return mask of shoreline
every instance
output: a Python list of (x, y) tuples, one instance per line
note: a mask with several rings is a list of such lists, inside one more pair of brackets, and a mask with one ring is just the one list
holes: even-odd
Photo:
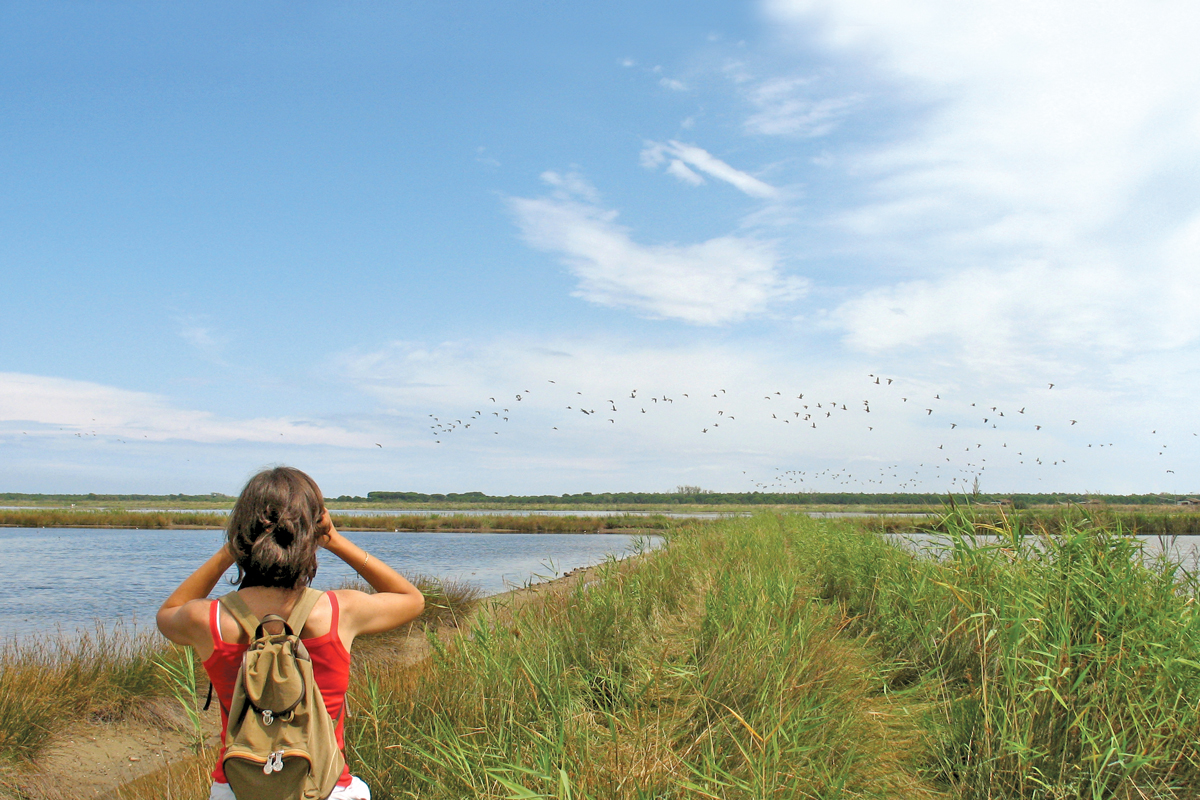
[[(189, 727), (176, 698), (168, 696), (146, 696), (137, 700), (138, 707), (126, 718), (112, 723), (85, 719), (72, 723), (55, 735), (43, 753), (24, 765), (0, 761), (0, 800), (11, 800), (17, 796), (6, 793), (7, 781), (50, 797), (87, 795), (118, 796), (119, 790), (147, 780), (198, 757), (189, 741)], [(602, 564), (578, 568), (557, 577), (477, 598), (469, 611), (461, 619), (434, 622), (428, 629), (445, 645), (467, 630), (480, 615), (500, 616), (550, 595), (565, 592), (582, 580), (587, 580)], [(353, 674), (361, 676), (363, 670), (385, 663), (390, 668), (411, 669), (430, 659), (434, 649), (421, 629), (413, 628), (373, 637), (362, 637), (354, 649)], [(220, 736), (219, 711), (215, 703), (201, 717), (208, 755), (215, 756), (214, 748)], [(622, 563), (645, 556), (636, 554), (617, 560)], [(200, 687), (206, 686), (207, 678), (199, 676)], [(171, 647), (163, 638), (161, 647)]]

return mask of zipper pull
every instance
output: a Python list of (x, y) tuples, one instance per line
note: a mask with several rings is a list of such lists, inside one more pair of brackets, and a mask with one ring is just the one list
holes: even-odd
[(283, 760), (283, 750), (279, 750), (268, 754), (267, 760), (263, 768), (264, 774), (269, 775), (275, 772), (282, 771), (284, 767)]
[(274, 719), (273, 712), (269, 709), (263, 709), (261, 713), (264, 726), (269, 726), (273, 723)]

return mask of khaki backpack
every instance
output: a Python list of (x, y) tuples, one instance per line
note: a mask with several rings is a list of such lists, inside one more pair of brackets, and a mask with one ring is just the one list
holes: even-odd
[[(329, 714), (313, 675), (312, 661), (299, 635), (321, 592), (307, 588), (286, 620), (272, 613), (259, 621), (236, 591), (221, 597), (220, 601), (250, 637), (250, 645), (243, 658), (228, 715), (223, 762), (225, 776), (236, 797), (246, 800), (321, 800), (331, 794), (346, 764), (336, 739), (336, 724)], [(267, 626), (283, 629), (275, 634), (267, 631)]]

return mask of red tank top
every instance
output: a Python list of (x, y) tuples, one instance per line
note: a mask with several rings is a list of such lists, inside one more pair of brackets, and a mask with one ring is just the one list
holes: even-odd
[[(323, 636), (302, 640), (312, 660), (314, 677), (329, 714), (336, 722), (336, 735), (338, 746), (344, 751), (344, 718), (343, 711), (349, 680), (350, 655), (338, 635), (339, 607), (336, 595), (326, 592), (331, 604), (332, 614), (330, 631)], [(223, 768), (223, 760), (228, 713), (243, 655), (250, 643), (239, 644), (227, 643), (222, 638), (219, 625), (219, 601), (210, 603), (209, 622), (214, 648), (212, 655), (202, 663), (220, 703), (221, 717), (221, 747), (212, 776), (217, 783), (227, 783)], [(347, 765), (336, 785), (343, 788), (351, 783), (351, 774)]]

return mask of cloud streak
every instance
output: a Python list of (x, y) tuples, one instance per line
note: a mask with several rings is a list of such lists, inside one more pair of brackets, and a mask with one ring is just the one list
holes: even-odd
[(508, 202), (526, 242), (535, 249), (557, 255), (579, 281), (574, 295), (597, 305), (630, 309), (652, 318), (674, 319), (700, 325), (717, 325), (735, 322), (767, 310), (771, 305), (800, 297), (806, 286), (802, 280), (781, 275), (778, 258), (772, 245), (749, 237), (720, 236), (692, 245), (645, 245), (634, 240), (629, 229), (615, 222), (618, 214), (595, 203), (595, 191), (576, 177), (547, 173), (546, 182), (560, 190), (545, 198), (512, 198)]
[(669, 173), (693, 185), (698, 185), (703, 182), (692, 168), (733, 186), (745, 194), (758, 199), (776, 199), (782, 194), (778, 189), (745, 172), (736, 169), (698, 146), (672, 140), (664, 143), (647, 142), (641, 153), (641, 164), (650, 170), (667, 163)]
[(227, 419), (205, 411), (181, 408), (160, 395), (131, 391), (96, 383), (19, 373), (0, 373), (0, 428), (11, 432), (27, 427), (29, 435), (97, 435), (126, 438), (139, 441), (159, 441), (181, 440), (205, 443), (250, 442), (348, 447), (364, 447), (373, 445), (366, 436), (315, 421), (291, 418)]

